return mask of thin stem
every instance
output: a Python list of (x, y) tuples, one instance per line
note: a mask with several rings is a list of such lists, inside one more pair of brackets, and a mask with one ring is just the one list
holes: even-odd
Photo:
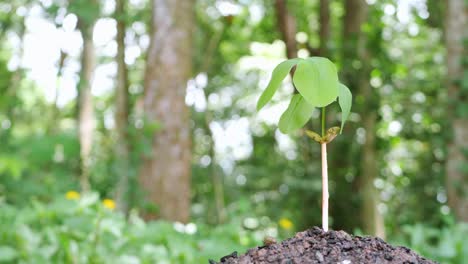
[(322, 228), (326, 233), (328, 230), (328, 201), (329, 197), (328, 188), (328, 181), (327, 160), (327, 156), (326, 143), (321, 143), (321, 149), (322, 171)]
[(101, 222), (103, 217), (102, 212), (102, 208), (99, 208), (97, 222), (96, 220), (96, 225), (94, 233), (94, 237), (92, 242), (93, 244), (91, 256), (94, 258), (97, 254), (97, 249), (99, 244), (101, 228)]
[(322, 131), (322, 137), (325, 136), (325, 107), (322, 107), (322, 115), (321, 113), (322, 121), (321, 125)]
[[(322, 172), (322, 228), (326, 233), (328, 230), (328, 206), (329, 208), (328, 202), (329, 198), (328, 187), (328, 180), (327, 159), (326, 142), (322, 142), (321, 145)], [(322, 119), (321, 125), (322, 131), (322, 137), (325, 137), (326, 115), (325, 117), (325, 107), (322, 107), (322, 111), (321, 115)]]

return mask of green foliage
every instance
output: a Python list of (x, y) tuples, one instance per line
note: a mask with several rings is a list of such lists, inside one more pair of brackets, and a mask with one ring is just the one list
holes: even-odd
[[(112, 204), (109, 200), (101, 200), (97, 194), (91, 193), (80, 197), (78, 193), (70, 192), (63, 196), (59, 196), (47, 204), (36, 201), (21, 209), (2, 202), (0, 214), (0, 263), (105, 263), (206, 263), (209, 258), (217, 259), (232, 251), (244, 252), (247, 248), (261, 244), (261, 240), (271, 226), (258, 226), (258, 220), (251, 218), (241, 225), (238, 217), (220, 226), (210, 226), (200, 223), (183, 224), (160, 221), (144, 222), (133, 210), (127, 220), (119, 213), (114, 211)], [(443, 264), (462, 264), (468, 256), (468, 246), (466, 242), (467, 224), (459, 223), (437, 228), (421, 224), (403, 226), (399, 234), (390, 238), (392, 243), (409, 247), (426, 257), (438, 261)], [(278, 224), (285, 232), (292, 226), (290, 220), (282, 218)], [(286, 232), (282, 235), (291, 236), (291, 232)]]
[(288, 107), (282, 115), (279, 122), (280, 131), (284, 133), (289, 133), (304, 126), (310, 118), (315, 107), (324, 107), (330, 104), (339, 97), (339, 104), (342, 110), (342, 114), (341, 131), (350, 112), (352, 101), (352, 96), (350, 90), (344, 85), (339, 83), (337, 71), (335, 66), (331, 61), (326, 58), (318, 57), (312, 57), (305, 59), (293, 59), (282, 62), (274, 69), (269, 83), (267, 87), (259, 98), (257, 105), (257, 110), (259, 110), (270, 101), (281, 84), (282, 80), (287, 76), (292, 67), (296, 66), (293, 78), (293, 82), (299, 93), (293, 96)]
[(468, 234), (468, 223), (451, 224), (440, 228), (437, 228), (422, 224), (409, 225), (403, 226), (401, 234), (393, 239), (397, 245), (398, 244), (404, 245), (416, 251), (427, 258), (438, 261), (443, 264), (464, 264), (468, 258), (468, 244), (465, 236)]
[(341, 125), (340, 132), (342, 131), (345, 123), (348, 118), (351, 111), (352, 100), (352, 96), (351, 92), (348, 87), (340, 83), (339, 86), (339, 96), (338, 94), (339, 100), (339, 105), (341, 109), (342, 112), (341, 117)]
[[(246, 139), (246, 155), (236, 158), (237, 146), (228, 144), (227, 151), (219, 151), (215, 125), (224, 129), (240, 119), (255, 120), (252, 92), (264, 78), (263, 63), (285, 57), (273, 6), (267, 1), (230, 1), (239, 8), (238, 13), (226, 14), (218, 8), (219, 0), (198, 0), (196, 6), (194, 74), (206, 73), (207, 85), (202, 90), (206, 108), (193, 108), (190, 125), (193, 138), (192, 216), (198, 227), (197, 234), (191, 235), (175, 231), (173, 224), (160, 222), (143, 223), (134, 213), (129, 221), (101, 206), (99, 200), (88, 206), (61, 198), (65, 190), (77, 188), (79, 153), (74, 102), (58, 107), (44, 96), (42, 89), (56, 89), (33, 81), (34, 71), (17, 62), (23, 46), (25, 60), (30, 56), (31, 41), (25, 47), (22, 42), (25, 24), (35, 12), (48, 13), (45, 17), (59, 29), (67, 14), (74, 13), (85, 26), (109, 15), (93, 0), (43, 1), (38, 6), (31, 0), (12, 0), (0, 4), (0, 58), (0, 199), (7, 202), (0, 204), (0, 262), (15, 263), (73, 263), (75, 257), (103, 259), (108, 257), (117, 263), (130, 263), (136, 256), (143, 263), (153, 263), (156, 256), (169, 263), (202, 262), (261, 242), (258, 234), (277, 220), (285, 217), (292, 220), (297, 230), (320, 224), (320, 178), (311, 176), (319, 174), (318, 149), (306, 144), (307, 139), (291, 132), (301, 127), (313, 116), (307, 127), (318, 127), (317, 113), (302, 93), (293, 96), (287, 109), (280, 118), (279, 129), (287, 136), (273, 131), (269, 122), (262, 123), (250, 122), (248, 132), (235, 134)], [(334, 171), (330, 180), (332, 227), (351, 231), (360, 223), (358, 189), (361, 181), (359, 164), (364, 132), (356, 123), (367, 110), (377, 114), (377, 130), (364, 133), (376, 133), (376, 161), (379, 171), (375, 183), (381, 196), (379, 209), (385, 209), (385, 227), (389, 238), (400, 233), (402, 244), (415, 248), (425, 256), (447, 263), (456, 263), (467, 256), (460, 253), (466, 246), (462, 236), (467, 230), (443, 221), (449, 211), (444, 181), (448, 124), (442, 23), (444, 3), (438, 0), (428, 0), (429, 19), (424, 8), (411, 8), (408, 25), (387, 12), (397, 7), (397, 1), (385, 0), (369, 5), (369, 20), (363, 27), (363, 34), (367, 40), (364, 49), (370, 57), (369, 63), (363, 66), (354, 50), (358, 38), (342, 39), (345, 6), (342, 1), (330, 1), (331, 36), (327, 53), (340, 71), (340, 78), (353, 92), (356, 111), (350, 115), (351, 96), (342, 84), (338, 85), (338, 102), (341, 109), (341, 128), (349, 117), (350, 137), (338, 137), (339, 144), (332, 144), (330, 163)], [(128, 22), (126, 43), (132, 51), (139, 50), (141, 54), (134, 63), (129, 63), (131, 107), (129, 133), (131, 149), (131, 207), (140, 208), (137, 175), (142, 158), (151, 154), (152, 136), (163, 124), (148, 123), (140, 113), (143, 91), (143, 79), (150, 18), (150, 1), (129, 1), (124, 19)], [(114, 100), (111, 89), (107, 95), (94, 97), (98, 127), (93, 148), (91, 180), (93, 189), (107, 197), (114, 193), (119, 160), (114, 157), (113, 129), (105, 124), (113, 116)], [(306, 36), (305, 42), (298, 41), (298, 49), (313, 51), (320, 44), (318, 1), (299, 0), (287, 6), (296, 19), (298, 36)], [(279, 63), (257, 105), (259, 110), (275, 96), (285, 98), (278, 88), (300, 59)], [(230, 223), (218, 226), (206, 226), (214, 220), (215, 205), (211, 177), (216, 173), (222, 178), (226, 210)], [(114, 58), (104, 51), (113, 49), (111, 43), (97, 47), (98, 67), (104, 66)], [(79, 63), (78, 54), (71, 51), (64, 66), (65, 75), (73, 75)], [(359, 78), (369, 73), (372, 96), (361, 94)], [(258, 229), (242, 228), (237, 220), (246, 216), (261, 223)], [(338, 103), (327, 107), (327, 121), (339, 122)], [(313, 94), (335, 92), (297, 85), (313, 101)], [(454, 103), (459, 117), (468, 114), (466, 99)], [(468, 78), (466, 72), (459, 81), (462, 88), (460, 100), (468, 93)], [(30, 40), (38, 33), (32, 23), (27, 29)], [(99, 234), (99, 247), (91, 249), (94, 234)], [(239, 70), (242, 59), (250, 59), (248, 69)], [(320, 142), (323, 136), (305, 131)], [(67, 81), (61, 91), (71, 90)], [(101, 219), (101, 229), (96, 229), (97, 219)], [(48, 48), (59, 53), (55, 44)], [(318, 83), (320, 76), (309, 75)], [(334, 136), (335, 128), (327, 137)]]
[(108, 201), (101, 201), (98, 195), (94, 193), (80, 197), (76, 192), (69, 192), (66, 197), (58, 197), (48, 204), (44, 204), (36, 201), (22, 210), (7, 204), (1, 203), (0, 220), (2, 224), (0, 231), (0, 263), (32, 263), (36, 264), (47, 263), (206, 263), (209, 258), (218, 258), (234, 250), (243, 251), (249, 247), (261, 243), (262, 236), (254, 232), (247, 232), (239, 223), (233, 222), (217, 227), (212, 227), (201, 224), (190, 223), (186, 225), (179, 223), (173, 223), (158, 221), (145, 223), (134, 211), (127, 220), (119, 213), (114, 212)]
[[(50, 200), (55, 194), (71, 188), (75, 188), (77, 184), (74, 178), (68, 176), (69, 170), (77, 170), (77, 162), (75, 157), (78, 155), (78, 143), (73, 133), (65, 133), (54, 135), (32, 136), (10, 140), (10, 153), (0, 153), (0, 177), (3, 179), (0, 182), (0, 195), (10, 203), (18, 205), (28, 204), (31, 197), (46, 201)], [(43, 169), (45, 168), (54, 168), (52, 169)]]

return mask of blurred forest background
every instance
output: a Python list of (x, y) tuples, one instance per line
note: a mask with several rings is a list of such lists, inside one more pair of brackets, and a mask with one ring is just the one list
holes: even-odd
[[(278, 131), (277, 122), (294, 88), (287, 82), (271, 104), (259, 113), (255, 111), (256, 100), (268, 82), (272, 69), (284, 59), (297, 57), (326, 56), (338, 65), (341, 80), (353, 91), (354, 107), (345, 131), (329, 146), (330, 203), (331, 227), (359, 234), (377, 235), (393, 243), (411, 247), (420, 253), (444, 263), (465, 263), (468, 259), (468, 56), (467, 0), (75, 0), (2, 0), (0, 6), (0, 263), (205, 263), (236, 250), (241, 251), (259, 244), (265, 235), (283, 238), (320, 223), (321, 189), (319, 146), (301, 134), (285, 135)], [(339, 110), (334, 108), (327, 121), (329, 126), (339, 124)], [(308, 126), (318, 129), (319, 121), (311, 121)]]

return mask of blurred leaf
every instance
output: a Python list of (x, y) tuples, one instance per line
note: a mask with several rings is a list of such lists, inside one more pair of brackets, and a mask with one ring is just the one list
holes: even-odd
[(110, 233), (117, 238), (122, 237), (123, 222), (122, 224), (122, 222), (112, 218), (105, 218), (107, 219), (103, 219), (100, 224), (100, 227), (102, 230)]
[(170, 258), (169, 253), (166, 247), (161, 245), (156, 246), (151, 244), (145, 244), (141, 249), (141, 256), (148, 257), (155, 261), (157, 260), (161, 261), (163, 260), (167, 260)]
[(439, 251), (441, 256), (445, 258), (452, 258), (456, 256), (456, 245), (455, 245), (457, 241), (453, 239), (453, 234), (452, 234), (448, 231), (450, 230), (444, 229), (440, 237), (440, 242), (438, 247), (438, 251)]
[(349, 116), (351, 110), (352, 100), (352, 96), (351, 92), (348, 87), (340, 83), (339, 84), (339, 96), (338, 94), (339, 100), (339, 104), (342, 111), (341, 118), (342, 119), (341, 124), (340, 132), (341, 134), (345, 123)]
[(23, 168), (25, 167), (23, 162), (20, 161), (22, 160), (17, 159), (14, 157), (0, 156), (0, 173), (8, 173), (16, 180), (20, 179)]
[(0, 246), (0, 261), (4, 261), (6, 262), (15, 260), (18, 254), (16, 250), (14, 248), (7, 246)]
[(149, 119), (145, 119), (144, 132), (144, 134), (149, 136), (154, 134), (162, 129), (163, 129), (163, 124), (160, 122), (156, 120), (157, 121), (150, 121)]
[(99, 199), (99, 194), (94, 192), (90, 192), (92, 193), (84, 193), (79, 201), (79, 203), (80, 207), (85, 208), (93, 205), (97, 203)]
[(66, 219), (64, 219), (64, 226), (67, 227), (71, 235), (76, 238), (83, 238), (88, 234), (93, 231), (94, 227), (95, 229), (94, 219), (88, 216), (74, 216)]
[(118, 264), (139, 264), (141, 263), (138, 257), (137, 256), (129, 255), (123, 255), (119, 257), (116, 262)]

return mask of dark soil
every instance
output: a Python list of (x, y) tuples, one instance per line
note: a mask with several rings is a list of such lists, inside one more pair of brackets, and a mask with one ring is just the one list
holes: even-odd
[(438, 263), (426, 259), (418, 255), (413, 251), (405, 247), (400, 246), (396, 247), (388, 244), (379, 238), (354, 236), (350, 235), (343, 231), (331, 231), (325, 232), (319, 228), (315, 227), (306, 231), (297, 233), (294, 237), (280, 242), (251, 249), (245, 254), (238, 257), (236, 252), (221, 258), (220, 262), (210, 260), (210, 264), (219, 263), (239, 264), (256, 263), (260, 264), (265, 263), (293, 264), (312, 263), (356, 264), (367, 263), (378, 263), (425, 264)]

